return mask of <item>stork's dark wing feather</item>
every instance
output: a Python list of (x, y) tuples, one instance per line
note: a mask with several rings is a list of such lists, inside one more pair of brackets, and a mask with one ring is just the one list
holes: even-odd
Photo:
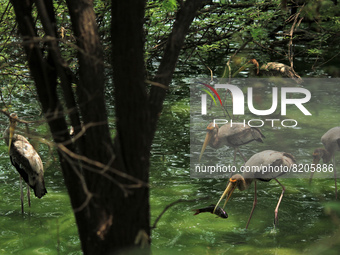
[(250, 128), (243, 129), (237, 133), (228, 136), (227, 139), (228, 143), (233, 146), (237, 147), (238, 146), (247, 144), (253, 141), (261, 142), (262, 143), (263, 142), (262, 138), (266, 138), (258, 128), (248, 127)]
[(12, 164), (16, 169), (19, 173), (21, 177), (25, 180), (26, 183), (29, 183), (28, 179), (28, 175), (24, 169), (20, 166), (15, 159), (15, 157), (10, 156), (10, 159)]

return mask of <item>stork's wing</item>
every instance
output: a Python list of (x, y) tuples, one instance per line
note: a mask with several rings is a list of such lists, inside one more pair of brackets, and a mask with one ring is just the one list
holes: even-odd
[(286, 173), (279, 168), (274, 167), (290, 167), (291, 165), (296, 163), (294, 156), (290, 154), (285, 152), (281, 152), (270, 150), (266, 150), (253, 155), (246, 163), (245, 166), (252, 167), (252, 173), (247, 173), (250, 177), (252, 174), (252, 177), (263, 181), (268, 181), (272, 179), (277, 178), (282, 175)]
[(28, 175), (21, 165), (20, 165), (19, 161), (23, 161), (22, 160), (18, 160), (18, 158), (12, 155), (11, 157), (10, 155), (10, 158), (12, 165), (16, 168), (20, 175), (24, 180), (27, 184), (28, 182), (29, 184)]
[(237, 146), (243, 145), (249, 143), (253, 141), (261, 142), (262, 143), (263, 142), (262, 138), (266, 138), (265, 137), (261, 132), (259, 129), (255, 128), (248, 127), (248, 128), (239, 129), (238, 132), (234, 132), (230, 135), (227, 138), (228, 144), (229, 144), (236, 147)]
[(23, 168), (26, 172), (26, 173), (30, 175), (35, 174), (39, 174), (44, 171), (43, 170), (43, 165), (40, 157), (30, 143), (19, 140), (18, 140), (12, 143), (11, 151), (11, 155), (12, 159), (13, 160)]
[(321, 140), (326, 150), (332, 154), (336, 151), (338, 151), (340, 147), (339, 144), (338, 140), (340, 139), (340, 127), (334, 127), (327, 131), (321, 138)]

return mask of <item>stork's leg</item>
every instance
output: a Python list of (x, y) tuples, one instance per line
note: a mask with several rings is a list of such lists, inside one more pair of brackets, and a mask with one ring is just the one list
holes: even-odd
[(246, 161), (247, 163), (247, 160), (244, 155), (243, 155), (239, 149), (239, 148), (234, 149), (237, 150), (242, 157), (245, 163)]
[(274, 225), (276, 226), (278, 222), (278, 212), (279, 206), (283, 197), (283, 195), (285, 191), (285, 187), (275, 178), (274, 180), (282, 187), (282, 191), (276, 207), (274, 213), (275, 211)]
[(248, 221), (246, 225), (246, 229), (247, 229), (249, 224), (255, 208), (257, 203), (257, 194), (256, 181), (254, 181), (254, 198), (253, 205), (250, 215), (248, 219)]
[(337, 178), (336, 171), (335, 158), (333, 154), (333, 162), (334, 172), (335, 186), (335, 199), (337, 199)]
[(20, 194), (21, 206), (21, 210), (23, 214), (24, 212), (24, 200), (23, 189), (22, 182), (22, 178), (20, 175), (20, 183), (19, 181), (20, 185)]
[(27, 185), (27, 192), (28, 206), (31, 207), (30, 196), (30, 188), (28, 184)]

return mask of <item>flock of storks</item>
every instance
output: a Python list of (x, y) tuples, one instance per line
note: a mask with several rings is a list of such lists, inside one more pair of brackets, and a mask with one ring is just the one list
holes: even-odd
[[(245, 162), (244, 166), (246, 167), (257, 166), (259, 171), (264, 166), (269, 166), (273, 167), (278, 166), (285, 166), (290, 167), (296, 163), (294, 156), (290, 153), (274, 151), (275, 150), (266, 150), (255, 154), (247, 161), (240, 151), (238, 147), (253, 141), (263, 142), (264, 136), (258, 128), (247, 126), (249, 125), (232, 125), (229, 123), (224, 125), (219, 128), (217, 124), (211, 123), (207, 127), (207, 133), (199, 158), (200, 161), (205, 150), (208, 145), (216, 149), (226, 145), (234, 148), (234, 163), (235, 165), (236, 153), (239, 152)], [(254, 210), (257, 203), (257, 197), (256, 182), (257, 180), (269, 182), (272, 178), (281, 186), (282, 191), (275, 209), (274, 227), (278, 221), (278, 211), (285, 189), (285, 187), (276, 179), (286, 172), (282, 171), (271, 171), (263, 172), (253, 170), (255, 171), (247, 171), (242, 174), (235, 174), (230, 177), (226, 188), (212, 213), (214, 213), (222, 199), (226, 196), (226, 201), (222, 209), (224, 209), (234, 190), (237, 188), (242, 191), (248, 188), (253, 181), (254, 183), (254, 200), (253, 205), (246, 227), (247, 229)], [(335, 196), (337, 199), (337, 188), (335, 163), (334, 156), (335, 152), (340, 150), (340, 127), (334, 127), (327, 131), (321, 138), (324, 148), (315, 149), (313, 156), (313, 164), (318, 164), (321, 158), (325, 164), (332, 162), (334, 168), (335, 188)]]

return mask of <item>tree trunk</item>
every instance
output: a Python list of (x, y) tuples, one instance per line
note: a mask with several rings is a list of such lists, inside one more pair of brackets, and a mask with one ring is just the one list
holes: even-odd
[[(117, 232), (113, 242), (117, 245), (132, 246), (136, 241), (138, 245), (149, 247), (150, 225), (149, 188), (147, 185), (149, 181), (149, 164), (151, 143), (148, 141), (150, 125), (148, 107), (148, 98), (145, 84), (144, 47), (144, 33), (143, 29), (144, 17), (145, 1), (139, 1), (127, 0), (125, 1), (112, 1), (112, 20), (111, 27), (113, 80), (115, 88), (114, 92), (116, 115), (116, 129), (115, 148), (116, 156), (115, 167), (129, 175), (133, 176), (146, 185), (141, 184), (136, 186), (132, 186), (128, 191), (127, 197), (120, 193), (115, 199), (115, 212), (119, 215), (118, 220), (113, 223), (115, 229), (125, 229), (124, 232)], [(120, 178), (120, 182), (129, 185), (134, 185), (128, 180)]]
[[(112, 61), (117, 132), (113, 145), (109, 132), (104, 93), (105, 82), (103, 53), (98, 34), (92, 2), (84, 0), (67, 0), (74, 33), (77, 40), (79, 67), (78, 73), (79, 79), (75, 96), (71, 87), (72, 79), (61, 56), (56, 37), (55, 16), (52, 0), (34, 0), (46, 34), (47, 55), (45, 54), (37, 35), (30, 1), (11, 0), (16, 14), (19, 30), (23, 38), (23, 45), (25, 49), (31, 74), (34, 80), (44, 114), (48, 123), (58, 150), (62, 170), (75, 215), (82, 247), (84, 254), (112, 254), (127, 249), (138, 248), (140, 253), (149, 253), (150, 234), (149, 179), (150, 150), (166, 91), (162, 88), (153, 86), (149, 96), (146, 91), (144, 57), (144, 32), (143, 28), (145, 1), (112, 1)], [(185, 36), (197, 10), (201, 6), (203, 1), (187, 0), (181, 8), (166, 47), (164, 57), (154, 81), (168, 86), (170, 82)], [(76, 140), (71, 141), (64, 111), (61, 102), (65, 100), (67, 112), (74, 127)], [(63, 99), (57, 92), (58, 84), (63, 89)]]

